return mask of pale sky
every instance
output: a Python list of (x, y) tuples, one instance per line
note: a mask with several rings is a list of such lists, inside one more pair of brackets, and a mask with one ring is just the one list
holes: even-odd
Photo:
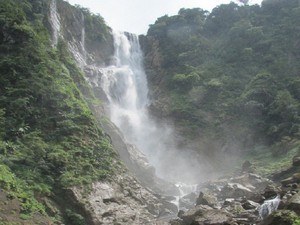
[[(105, 20), (108, 26), (112, 27), (115, 30), (122, 31), (126, 31), (137, 34), (144, 34), (147, 32), (149, 25), (154, 23), (158, 17), (166, 15), (174, 15), (178, 13), (179, 9), (184, 8), (201, 8), (210, 11), (216, 6), (229, 3), (234, 0), (66, 0), (72, 4), (77, 4), (89, 9), (95, 13), (99, 13)], [(250, 0), (250, 4), (261, 4), (261, 0)]]

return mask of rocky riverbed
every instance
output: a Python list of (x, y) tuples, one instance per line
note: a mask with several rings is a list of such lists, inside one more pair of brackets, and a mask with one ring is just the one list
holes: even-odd
[(171, 220), (168, 224), (175, 225), (267, 225), (293, 225), (300, 224), (299, 218), (300, 212), (300, 201), (299, 184), (300, 180), (299, 165), (300, 159), (296, 157), (293, 160), (293, 165), (288, 169), (276, 174), (272, 177), (277, 179), (270, 179), (264, 178), (254, 173), (250, 166), (244, 166), (242, 172), (234, 176), (221, 178), (213, 181), (209, 181), (198, 185), (197, 192), (182, 197), (179, 201), (179, 208), (185, 210), (179, 210), (178, 214), (178, 218)]

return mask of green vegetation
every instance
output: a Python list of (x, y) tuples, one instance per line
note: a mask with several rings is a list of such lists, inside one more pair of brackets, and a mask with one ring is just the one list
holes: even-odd
[[(45, 213), (45, 207), (36, 200), (45, 197), (52, 197), (59, 190), (76, 185), (86, 185), (95, 180), (108, 179), (114, 173), (113, 162), (116, 155), (104, 133), (99, 127), (86, 101), (93, 101), (93, 95), (85, 81), (82, 72), (77, 68), (75, 63), (71, 57), (63, 40), (59, 41), (57, 48), (52, 48), (49, 33), (44, 24), (46, 20), (43, 10), (47, 8), (47, 1), (24, 0), (0, 0), (0, 25), (1, 29), (0, 40), (0, 174), (0, 189), (4, 189), (10, 197), (19, 199), (22, 209), (21, 216), (24, 220), (34, 212)], [(73, 213), (70, 217), (79, 221), (79, 215)], [(81, 91), (82, 90), (89, 99), (85, 99)], [(100, 18), (96, 26), (103, 20)], [(89, 19), (88, 23), (93, 24)], [(80, 222), (76, 224), (84, 224)]]
[[(251, 151), (261, 145), (271, 146), (274, 155), (280, 155), (295, 147), (299, 146), (300, 132), (300, 83), (299, 79), (300, 71), (299, 61), (300, 57), (299, 48), (300, 30), (300, 6), (298, 0), (264, 0), (261, 7), (257, 5), (250, 6), (245, 3), (241, 6), (234, 3), (219, 6), (210, 13), (201, 9), (181, 9), (177, 15), (158, 18), (155, 24), (151, 25), (143, 45), (146, 52), (146, 64), (149, 68), (150, 82), (154, 90), (161, 90), (159, 98), (164, 100), (164, 112), (173, 119), (184, 135), (198, 139), (208, 137), (212, 142), (217, 141), (223, 143), (230, 141), (239, 142), (242, 151)], [(154, 68), (147, 65), (153, 55), (158, 56), (151, 51), (159, 52), (162, 60), (160, 68)], [(159, 43), (157, 49), (151, 48), (151, 42)]]
[(248, 160), (252, 163), (254, 168), (257, 173), (265, 177), (271, 176), (276, 171), (280, 171), (288, 169), (291, 165), (292, 160), (295, 155), (299, 154), (300, 150), (298, 147), (294, 148), (290, 150), (285, 154), (278, 155), (274, 155), (272, 150), (266, 147), (262, 146), (258, 147), (257, 147), (248, 153), (239, 163), (240, 166), (242, 164), (244, 160)]

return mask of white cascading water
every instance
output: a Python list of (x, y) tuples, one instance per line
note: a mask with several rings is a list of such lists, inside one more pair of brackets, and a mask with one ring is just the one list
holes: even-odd
[(158, 176), (167, 180), (175, 182), (181, 181), (184, 182), (196, 181), (194, 172), (197, 172), (199, 165), (195, 157), (186, 154), (184, 150), (180, 152), (176, 147), (175, 141), (170, 128), (161, 124), (156, 124), (149, 116), (147, 109), (149, 103), (148, 94), (148, 88), (146, 76), (143, 66), (143, 55), (139, 43), (138, 37), (132, 34), (119, 32), (114, 32), (114, 44), (115, 50), (114, 57), (114, 61), (112, 65), (102, 70), (101, 86), (106, 94), (109, 101), (111, 120), (121, 131), (128, 142), (137, 146), (139, 150), (143, 152), (147, 157), (150, 163), (156, 168), (156, 172)]
[(52, 0), (50, 4), (50, 22), (52, 30), (52, 45), (55, 46), (57, 45), (61, 27), (59, 16), (57, 12), (57, 5), (56, 0)]
[(281, 200), (279, 194), (276, 198), (264, 201), (264, 202), (259, 208), (259, 210), (258, 208), (260, 218), (263, 219), (265, 218), (273, 212), (276, 211), (279, 205)]
[(83, 56), (83, 61), (86, 62), (87, 58), (87, 53), (85, 49), (85, 25), (84, 27), (85, 19), (83, 12), (81, 15), (82, 24), (83, 24), (81, 31), (81, 42), (80, 42), (82, 54)]

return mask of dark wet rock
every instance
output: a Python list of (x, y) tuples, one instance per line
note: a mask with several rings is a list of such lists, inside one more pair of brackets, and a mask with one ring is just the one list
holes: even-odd
[(193, 192), (189, 194), (184, 196), (183, 197), (179, 199), (179, 208), (182, 209), (189, 209), (196, 205), (195, 204), (197, 198), (197, 194)]
[(300, 194), (298, 193), (294, 195), (288, 200), (288, 202), (286, 204), (286, 209), (291, 210), (295, 212), (300, 216)]
[(292, 176), (295, 183), (300, 183), (300, 173), (294, 173), (296, 174), (292, 174), (294, 175)]
[(295, 220), (296, 218), (297, 220), (297, 215), (295, 212), (288, 210), (279, 210), (275, 212), (274, 212), (261, 222), (259, 225), (293, 225)]
[(180, 219), (185, 212), (184, 210), (179, 210), (178, 214), (177, 215)]
[(284, 179), (280, 181), (283, 186), (287, 186), (289, 184), (294, 183), (293, 177), (289, 177), (289, 178)]
[(247, 200), (242, 203), (242, 207), (246, 210), (257, 209), (260, 205), (260, 204), (250, 200)]
[(233, 198), (229, 198), (225, 199), (225, 200), (223, 204), (223, 206), (228, 206), (232, 204), (234, 201), (235, 203), (235, 199)]
[(256, 170), (255, 169), (251, 163), (249, 162), (251, 161), (246, 160), (242, 165), (242, 173), (252, 173)]
[(281, 190), (280, 188), (270, 184), (270, 185), (267, 186), (264, 190), (262, 195), (267, 199), (274, 197), (276, 197), (278, 194), (279, 192), (280, 194)]
[(295, 156), (294, 158), (293, 156), (292, 165), (295, 166), (300, 166), (300, 156)]
[(218, 201), (216, 197), (207, 193), (200, 192), (199, 196), (196, 201), (196, 205), (207, 205), (211, 207), (216, 208), (218, 204)]
[(283, 186), (287, 186), (292, 185), (296, 183), (296, 184), (300, 183), (300, 173), (294, 173), (292, 176), (287, 178), (280, 181)]

